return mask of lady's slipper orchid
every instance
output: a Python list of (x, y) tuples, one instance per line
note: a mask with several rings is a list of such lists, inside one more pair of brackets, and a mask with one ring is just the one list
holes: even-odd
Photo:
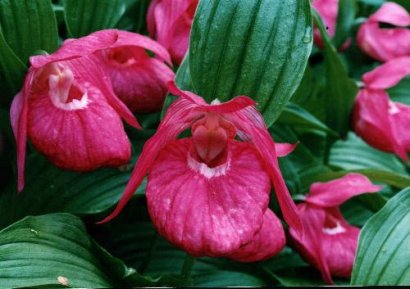
[(150, 36), (155, 39), (168, 50), (172, 57), (172, 59), (176, 64), (180, 64), (189, 46), (189, 41), (190, 31), (195, 11), (198, 4), (199, 0), (152, 0), (147, 15), (147, 25)]
[[(154, 224), (161, 234), (174, 244), (195, 256), (222, 256), (246, 262), (265, 259), (279, 252), (285, 244), (284, 232), (280, 221), (268, 207), (269, 198), (272, 182), (287, 224), (301, 230), (301, 223), (278, 166), (277, 155), (284, 155), (292, 150), (293, 145), (283, 145), (276, 147), (267, 130), (262, 117), (256, 110), (253, 101), (249, 98), (241, 96), (222, 104), (215, 100), (210, 106), (200, 97), (190, 92), (180, 90), (171, 82), (170, 92), (180, 96), (169, 108), (155, 135), (146, 142), (141, 155), (136, 164), (131, 178), (119, 203), (113, 213), (101, 222), (106, 222), (118, 215), (148, 173), (148, 179), (146, 193), (149, 212)], [(178, 134), (190, 128), (193, 136), (177, 140)]]
[(373, 147), (388, 152), (392, 152), (401, 157), (402, 159), (407, 160), (407, 154), (410, 150), (410, 106), (391, 101), (385, 90), (395, 85), (404, 77), (410, 74), (410, 57), (401, 57), (389, 61), (363, 76), (364, 88), (360, 90), (356, 100), (353, 112), (353, 124), (355, 132)]
[[(410, 56), (410, 29), (405, 28), (410, 25), (410, 15), (404, 8), (397, 4), (392, 2), (387, 2), (374, 14), (369, 17), (368, 21), (362, 24), (357, 35), (357, 41), (362, 50), (374, 58), (380, 61), (387, 61), (399, 57), (406, 56)], [(397, 26), (399, 28), (382, 28), (378, 25), (381, 23), (385, 23)]]
[(379, 191), (382, 187), (374, 185), (363, 175), (351, 173), (339, 179), (324, 183), (313, 183), (304, 203), (298, 205), (298, 210), (304, 225), (304, 235), (299, 231), (291, 227), (290, 234), (294, 246), (307, 261), (321, 271), (323, 279), (329, 284), (333, 283), (331, 276), (346, 277), (350, 277), (354, 261), (360, 229), (356, 227), (349, 225), (343, 217), (340, 211), (339, 206), (352, 197), (366, 193), (371, 193)]
[[(125, 31), (118, 31), (118, 39), (115, 44), (115, 47), (106, 49), (100, 52), (100, 57), (105, 65), (105, 69), (110, 76), (114, 91), (119, 98), (127, 105), (130, 110), (139, 113), (147, 113), (159, 111), (162, 107), (167, 91), (167, 83), (174, 79), (174, 72), (163, 62), (166, 62), (171, 65), (171, 59), (166, 49), (156, 42), (147, 37), (138, 34)], [(155, 59), (149, 56), (146, 50), (153, 52), (155, 55)]]
[(18, 190), (22, 191), (24, 184), (24, 167), (27, 136), (34, 146), (52, 162), (61, 168), (82, 171), (91, 170), (101, 166), (118, 166), (127, 162), (131, 155), (131, 146), (124, 129), (121, 119), (122, 116), (129, 124), (139, 128), (139, 124), (127, 108), (115, 95), (112, 90), (110, 81), (102, 69), (98, 58), (92, 54), (99, 50), (114, 46), (118, 38), (117, 30), (97, 32), (91, 35), (75, 40), (67, 40), (58, 51), (50, 55), (35, 56), (30, 58), (31, 67), (26, 77), (23, 89), (18, 93), (13, 101), (11, 109), (11, 121), (17, 144), (18, 168)]

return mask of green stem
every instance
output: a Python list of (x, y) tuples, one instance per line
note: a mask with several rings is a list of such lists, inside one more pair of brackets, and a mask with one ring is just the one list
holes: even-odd
[(192, 270), (195, 260), (195, 258), (188, 254), (187, 253), (183, 264), (183, 265), (181, 269), (181, 275), (185, 278), (189, 278), (191, 274)]
[(152, 258), (154, 253), (155, 253), (159, 238), (159, 235), (157, 231), (155, 231), (153, 236), (152, 237), (150, 250), (149, 251), (142, 262), (137, 271), (141, 274), (144, 273), (148, 266)]

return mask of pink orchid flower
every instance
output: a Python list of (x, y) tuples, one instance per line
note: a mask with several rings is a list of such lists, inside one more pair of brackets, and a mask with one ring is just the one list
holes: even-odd
[(199, 0), (152, 0), (147, 15), (147, 25), (150, 36), (155, 39), (169, 51), (175, 64), (180, 64), (189, 46), (189, 39), (191, 27), (195, 11), (198, 4)]
[[(369, 17), (368, 21), (362, 24), (357, 35), (357, 41), (362, 50), (364, 51), (372, 57), (383, 62), (399, 57), (406, 56), (410, 56), (410, 29), (405, 27), (410, 25), (410, 15), (404, 8), (397, 4), (392, 2), (387, 2), (374, 14)], [(379, 23), (385, 23), (397, 26), (400, 26), (397, 28), (380, 28)]]
[[(147, 141), (133, 171), (131, 178), (119, 203), (111, 215), (101, 222), (109, 221), (119, 214), (148, 173), (146, 194), (149, 212), (152, 220), (159, 232), (172, 243), (194, 256), (228, 257), (239, 261), (248, 262), (265, 259), (278, 253), (285, 244), (285, 237), (281, 223), (268, 206), (272, 182), (285, 219), (289, 225), (300, 229), (301, 224), (294, 205), (279, 169), (277, 157), (291, 152), (295, 145), (283, 144), (276, 146), (265, 125), (261, 114), (256, 111), (254, 101), (243, 95), (225, 103), (214, 102), (209, 105), (200, 97), (190, 92), (180, 90), (170, 82), (170, 92), (180, 96), (169, 108), (155, 135)], [(179, 134), (190, 128), (192, 136), (178, 139)]]
[(305, 259), (320, 271), (324, 280), (329, 284), (333, 284), (332, 276), (345, 277), (350, 277), (355, 257), (360, 229), (356, 227), (349, 225), (343, 217), (340, 211), (339, 206), (352, 197), (366, 193), (371, 193), (379, 191), (382, 187), (374, 185), (364, 176), (356, 173), (350, 173), (341, 178), (324, 183), (313, 183), (304, 203), (298, 205), (298, 210), (304, 225), (304, 235), (296, 229), (292, 228), (290, 230), (291, 241), (295, 248), (302, 256)]
[(109, 78), (102, 69), (97, 57), (92, 54), (99, 50), (115, 46), (118, 36), (117, 30), (98, 32), (76, 40), (66, 40), (58, 51), (50, 55), (35, 56), (30, 58), (31, 66), (25, 80), (23, 88), (14, 98), (11, 108), (11, 122), (17, 145), (18, 171), (18, 190), (22, 191), (24, 184), (24, 168), (27, 137), (31, 140), (32, 144), (53, 163), (61, 168), (79, 171), (87, 171), (103, 166), (118, 166), (127, 162), (131, 155), (131, 145), (125, 132), (121, 117), (128, 123), (137, 128), (141, 128), (134, 116), (113, 92)]
[(410, 57), (401, 57), (389, 61), (363, 76), (364, 88), (360, 90), (355, 102), (352, 121), (355, 132), (372, 146), (383, 151), (394, 153), (399, 156), (404, 160), (407, 160), (407, 154), (410, 150), (410, 106), (391, 101), (388, 94), (385, 90), (397, 84), (401, 79), (410, 74)]
[[(165, 48), (158, 43), (147, 37), (138, 34), (125, 31), (118, 31), (118, 38), (114, 48), (109, 48), (104, 50), (99, 53), (102, 61), (105, 65), (105, 69), (110, 76), (114, 92), (127, 106), (131, 111), (139, 113), (149, 113), (161, 110), (167, 91), (167, 83), (174, 79), (174, 73), (164, 62), (172, 65), (170, 56)], [(150, 57), (147, 53), (148, 50), (155, 54), (155, 58)]]

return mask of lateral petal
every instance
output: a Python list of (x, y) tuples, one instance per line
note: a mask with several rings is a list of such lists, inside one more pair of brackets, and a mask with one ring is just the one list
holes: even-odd
[(373, 185), (369, 179), (365, 176), (357, 173), (349, 173), (341, 178), (322, 183), (320, 182), (313, 183), (310, 188), (310, 193), (307, 195), (306, 202), (321, 207), (326, 208), (339, 206), (352, 197), (362, 194), (376, 192), (382, 189), (382, 186)]
[(387, 89), (399, 83), (401, 79), (405, 77), (410, 74), (410, 56), (402, 57), (396, 58), (385, 63), (379, 66), (375, 69), (363, 75), (363, 80), (365, 84), (366, 88), (373, 89)]

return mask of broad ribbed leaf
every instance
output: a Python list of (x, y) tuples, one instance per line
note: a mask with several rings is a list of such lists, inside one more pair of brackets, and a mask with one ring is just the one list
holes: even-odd
[[(106, 210), (116, 204), (120, 197), (131, 174), (131, 166), (128, 168), (106, 168), (87, 173), (79, 173), (61, 170), (57, 168), (39, 156), (34, 156), (28, 160), (26, 165), (27, 169), (26, 174), (26, 185), (24, 190), (18, 195), (14, 185), (0, 195), (0, 210), (1, 214), (0, 223), (0, 227), (4, 227), (17, 220), (28, 215), (36, 215), (54, 212), (67, 212), (77, 214), (95, 214)], [(145, 186), (141, 186), (138, 192), (142, 194), (145, 190)]]
[(81, 0), (63, 0), (67, 27), (70, 35), (77, 38), (99, 30), (111, 28), (114, 28), (124, 14), (126, 10), (126, 3), (121, 0), (89, 0), (85, 1)]
[[(124, 260), (128, 266), (131, 266), (148, 278), (157, 279), (157, 286), (180, 286), (184, 284), (191, 286), (219, 287), (230, 286), (262, 286), (268, 284), (257, 268), (228, 260), (211, 258), (196, 258), (192, 270), (190, 278), (184, 278), (180, 275), (186, 254), (185, 252), (173, 246), (155, 232), (153, 225), (149, 222), (149, 218), (146, 214), (147, 210), (145, 203), (135, 200), (126, 207), (113, 223), (103, 228), (101, 233), (96, 240), (116, 256)], [(284, 261), (281, 258), (279, 262)]]
[(364, 226), (360, 234), (357, 254), (353, 270), (351, 284), (356, 285), (410, 285), (410, 228), (409, 224), (410, 220), (410, 187), (402, 191), (388, 202), (383, 209), (373, 216)]
[(121, 286), (125, 284), (120, 280), (134, 272), (127, 268), (120, 260), (113, 257), (95, 243), (88, 235), (80, 219), (72, 215), (61, 213), (26, 218), (0, 231), (0, 283), (2, 288), (53, 285), (57, 287), (63, 285), (71, 287), (88, 287), (92, 288)]
[(296, 104), (292, 103), (288, 103), (288, 104), (283, 111), (278, 119), (278, 123), (286, 124), (298, 129), (310, 131), (316, 131), (328, 133), (337, 137), (337, 133), (336, 133), (330, 129), (323, 123), (314, 116), (304, 109)]
[(14, 53), (6, 42), (4, 36), (0, 29), (0, 87), (2, 94), (0, 98), (2, 103), (8, 104), (11, 100), (14, 95), (19, 91), (22, 85), (25, 73), (27, 69), (26, 67)]
[(223, 102), (237, 95), (247, 95), (256, 100), (268, 126), (272, 125), (298, 86), (303, 74), (312, 45), (312, 33), (311, 12), (308, 0), (269, 1), (261, 0), (250, 1), (236, 0), (213, 1), (209, 0), (204, 0), (199, 3), (192, 27), (189, 56), (189, 64), (193, 85), (197, 93), (209, 101), (217, 98)]
[(57, 49), (58, 45), (58, 35), (56, 19), (51, 2), (51, 0), (0, 0), (0, 26), (6, 40), (10, 47), (21, 60), (26, 63), (29, 57), (39, 50), (43, 50), (50, 53)]
[(405, 167), (394, 155), (377, 150), (368, 145), (356, 135), (353, 133), (349, 133), (347, 140), (336, 142), (333, 146), (330, 153), (330, 165), (347, 170), (370, 169), (374, 169), (391, 172), (402, 175), (407, 175)]
[(327, 80), (326, 83), (326, 121), (328, 126), (343, 136), (346, 134), (349, 128), (350, 116), (356, 94), (357, 94), (358, 88), (354, 81), (349, 78), (347, 72), (346, 68), (343, 63), (335, 48), (332, 44), (320, 18), (315, 11), (314, 14), (315, 23), (318, 27), (324, 44), (324, 51), (326, 71)]

